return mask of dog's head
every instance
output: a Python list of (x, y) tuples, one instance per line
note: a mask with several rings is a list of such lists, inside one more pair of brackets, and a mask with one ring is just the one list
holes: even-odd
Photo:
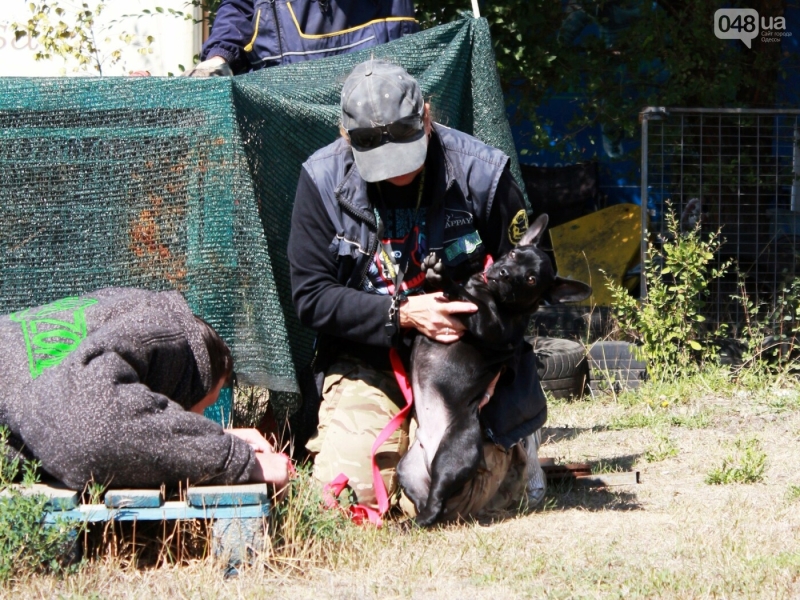
[(582, 282), (561, 278), (556, 275), (552, 264), (547, 254), (537, 247), (548, 221), (547, 215), (541, 215), (532, 223), (515, 248), (492, 264), (485, 273), (487, 284), (496, 301), (508, 310), (518, 313), (533, 313), (543, 299), (551, 304), (584, 300), (591, 294), (591, 287)]

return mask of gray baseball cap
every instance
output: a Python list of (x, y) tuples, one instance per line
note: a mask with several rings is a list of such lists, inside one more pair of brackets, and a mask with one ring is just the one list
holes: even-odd
[[(381, 60), (370, 60), (356, 66), (346, 80), (342, 92), (342, 125), (347, 130), (380, 128), (381, 132), (375, 131), (374, 135), (378, 137), (370, 144), (360, 146), (357, 134), (351, 135), (351, 144), (356, 164), (363, 179), (368, 182), (376, 182), (413, 172), (424, 164), (427, 152), (427, 139), (421, 119), (424, 108), (424, 101), (417, 81), (400, 66)], [(392, 135), (395, 131), (403, 133), (397, 137)], [(400, 121), (400, 126), (390, 126)]]

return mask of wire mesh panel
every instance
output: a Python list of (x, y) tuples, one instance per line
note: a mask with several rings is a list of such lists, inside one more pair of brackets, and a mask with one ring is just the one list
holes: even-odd
[(704, 233), (720, 231), (723, 242), (717, 264), (732, 259), (734, 265), (727, 275), (714, 283), (708, 299), (706, 317), (718, 324), (727, 324), (734, 335), (746, 318), (739, 297), (744, 292), (750, 300), (769, 306), (775, 304), (786, 287), (800, 272), (800, 110), (690, 109), (649, 108), (643, 112), (642, 196), (649, 207), (649, 222), (643, 230), (643, 247), (648, 243), (659, 244), (669, 237), (666, 227), (665, 212), (671, 209), (679, 220), (681, 234), (691, 230), (698, 224)]

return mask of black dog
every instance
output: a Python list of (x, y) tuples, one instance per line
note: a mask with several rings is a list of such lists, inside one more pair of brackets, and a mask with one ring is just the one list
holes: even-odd
[(537, 245), (549, 219), (543, 214), (529, 227), (516, 248), (498, 260), (484, 273), (475, 274), (460, 286), (446, 276), (434, 253), (425, 260), (426, 281), (433, 287), (442, 289), (449, 299), (468, 301), (478, 305), (478, 312), (459, 315), (468, 332), (458, 341), (450, 344), (440, 343), (420, 334), (416, 337), (412, 351), (410, 372), (418, 426), (415, 442), (397, 466), (400, 484), (417, 509), (416, 523), (422, 526), (432, 525), (441, 515), (446, 501), (458, 492), (475, 474), (483, 456), (482, 436), (478, 418), (478, 407), (490, 383), (503, 367), (497, 357), (508, 357), (523, 340), (530, 316), (543, 300), (553, 303), (583, 300), (591, 294), (591, 288), (586, 284), (557, 277), (549, 258)]

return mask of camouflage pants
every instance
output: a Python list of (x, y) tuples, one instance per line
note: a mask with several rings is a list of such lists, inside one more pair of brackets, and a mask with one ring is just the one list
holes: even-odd
[[(313, 476), (322, 484), (327, 484), (340, 474), (345, 473), (358, 503), (377, 508), (372, 479), (371, 457), (373, 442), (384, 427), (406, 405), (393, 373), (376, 370), (356, 360), (344, 358), (332, 365), (325, 376), (317, 434), (307, 442), (307, 449), (314, 457)], [(484, 460), (475, 477), (447, 503), (443, 519), (448, 520), (477, 515), (482, 509), (501, 510), (516, 506), (524, 495), (527, 478), (527, 455), (524, 448), (516, 447), (506, 451), (487, 441), (484, 445)], [(376, 459), (390, 499), (397, 500), (399, 495), (396, 467), (409, 445), (409, 423), (407, 420), (379, 449)], [(414, 515), (413, 504), (402, 496), (400, 506), (407, 513)]]

